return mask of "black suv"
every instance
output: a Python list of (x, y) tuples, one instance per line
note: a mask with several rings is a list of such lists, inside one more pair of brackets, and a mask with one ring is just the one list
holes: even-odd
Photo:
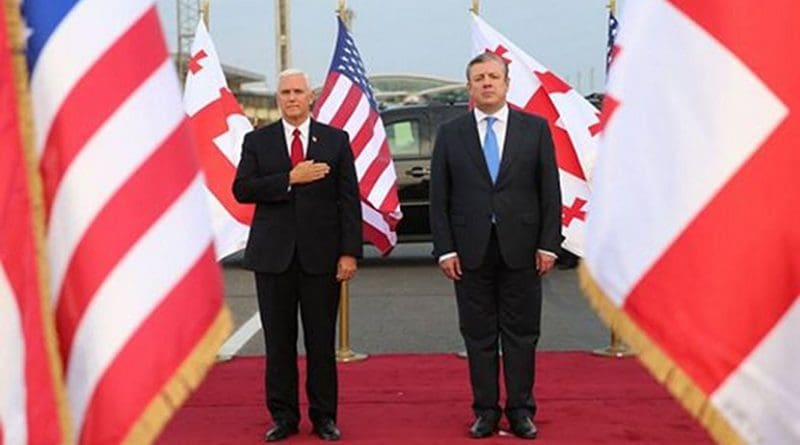
[[(398, 192), (404, 217), (399, 224), (397, 231), (399, 242), (431, 241), (432, 237), (429, 224), (429, 197), (430, 161), (436, 134), (441, 124), (467, 112), (468, 108), (466, 103), (448, 104), (444, 102), (423, 105), (403, 106), (385, 109), (381, 113), (390, 149), (396, 167)], [(599, 110), (603, 99), (603, 94), (595, 93), (585, 96), (587, 100)]]
[(399, 242), (431, 241), (431, 236), (429, 221), (429, 189), (431, 156), (437, 130), (441, 124), (467, 112), (467, 104), (428, 104), (416, 106), (405, 106), (383, 110), (381, 115), (386, 131), (388, 142), (396, 169), (398, 191), (403, 217), (397, 229)]

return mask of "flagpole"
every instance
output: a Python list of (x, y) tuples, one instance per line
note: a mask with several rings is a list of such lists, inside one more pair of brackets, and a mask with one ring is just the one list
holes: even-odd
[(33, 231), (33, 241), (36, 253), (37, 284), (40, 298), (42, 327), (45, 340), (50, 374), (53, 380), (54, 393), (62, 444), (72, 443), (73, 433), (62, 368), (63, 360), (59, 353), (54, 314), (54, 310), (51, 304), (49, 270), (46, 258), (45, 225), (45, 207), (43, 197), (43, 184), (39, 175), (38, 160), (33, 148), (34, 138), (33, 118), (25, 50), (25, 37), (23, 31), (23, 23), (18, 2), (6, 0), (2, 6), (5, 10), (8, 39), (12, 52), (12, 59), (17, 103), (19, 128), (25, 166), (31, 210), (31, 224)]
[[(603, 348), (596, 349), (592, 351), (592, 354), (605, 357), (623, 358), (635, 355), (635, 354), (622, 340), (617, 334), (614, 327), (614, 326), (609, 325), (610, 335), (609, 345)], [(616, 0), (609, 0), (608, 7), (611, 14), (616, 14)]]
[(277, 72), (280, 73), (290, 67), (291, 63), (290, 33), (289, 12), (289, 0), (275, 0), (275, 21), (277, 68)]
[[(365, 360), (368, 356), (367, 354), (359, 353), (353, 351), (350, 346), (350, 322), (349, 285), (348, 281), (342, 281), (340, 287), (339, 324), (338, 348), (336, 352), (336, 361), (343, 363), (347, 363)], [(352, 15), (352, 11), (347, 8), (346, 4), (346, 0), (338, 0), (337, 14), (347, 28), (350, 29)]]

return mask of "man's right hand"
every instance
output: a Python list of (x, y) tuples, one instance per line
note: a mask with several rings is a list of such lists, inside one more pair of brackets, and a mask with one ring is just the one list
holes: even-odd
[(460, 280), (462, 273), (459, 258), (456, 256), (441, 261), (439, 265), (442, 271), (447, 278), (456, 281)]
[(299, 163), (290, 171), (289, 178), (289, 184), (292, 185), (309, 183), (324, 178), (330, 172), (330, 168), (326, 163), (320, 162), (315, 162), (312, 160), (307, 160)]

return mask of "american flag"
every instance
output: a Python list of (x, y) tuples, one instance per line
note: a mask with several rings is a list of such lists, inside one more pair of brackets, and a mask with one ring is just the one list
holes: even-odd
[(397, 242), (395, 228), (402, 217), (396, 186), (396, 174), (383, 125), (373, 91), (367, 79), (363, 61), (345, 24), (338, 19), (338, 35), (332, 63), (320, 97), (315, 106), (314, 115), (317, 120), (347, 131), (349, 135), (354, 155), (361, 196), (364, 237), (384, 254), (388, 254)]
[(229, 315), (223, 304), (221, 275), (214, 256), (213, 238), (204, 189), (180, 95), (174, 64), (166, 49), (154, 1), (26, 0), (21, 7), (30, 32), (27, 50), (35, 131), (34, 148), (43, 182), (47, 249), (56, 322), (73, 430), (79, 443), (148, 442), (154, 438), (192, 387), (198, 384), (230, 327)]
[(615, 41), (618, 31), (619, 24), (613, 10), (610, 10), (608, 19), (607, 40), (607, 51), (606, 68), (607, 72), (612, 62), (613, 57), (614, 47)]

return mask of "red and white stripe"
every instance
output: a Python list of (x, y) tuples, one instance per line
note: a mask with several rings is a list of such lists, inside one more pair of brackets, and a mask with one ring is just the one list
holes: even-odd
[(67, 443), (68, 439), (63, 414), (63, 384), (60, 374), (50, 301), (42, 288), (40, 264), (36, 246), (36, 235), (33, 211), (34, 201), (27, 167), (18, 110), (18, 101), (7, 28), (6, 10), (4, 6), (0, 11), (0, 110), (0, 187), (0, 444), (11, 445)]
[(190, 68), (187, 73), (183, 100), (185, 110), (188, 115), (198, 152), (201, 168), (206, 178), (205, 187), (212, 219), (216, 253), (217, 258), (221, 258), (245, 248), (254, 209), (253, 205), (240, 204), (233, 198), (231, 186), (241, 154), (241, 147), (244, 137), (253, 127), (228, 87), (217, 51), (203, 21), (199, 20), (190, 52)]
[(110, 2), (86, 0), (79, 2), (59, 26), (42, 51), (31, 81), (37, 132), (37, 149), (44, 185), (52, 288), (74, 430), (81, 443), (101, 443), (122, 441), (210, 329), (223, 308), (220, 274), (213, 253), (213, 239), (204, 192), (172, 60), (167, 53), (153, 1)]
[[(800, 197), (795, 191), (800, 154), (796, 148), (800, 135), (800, 78), (786, 71), (785, 55), (800, 53), (796, 30), (800, 23), (800, 5), (790, 0), (755, 6), (744, 0), (696, 2), (681, 0), (641, 0), (626, 5), (617, 54), (612, 65), (604, 118), (603, 145), (594, 176), (594, 202), (588, 225), (586, 259), (592, 275), (614, 306), (624, 312), (701, 392), (710, 407), (747, 443), (800, 443), (800, 353), (795, 344), (800, 335)], [(758, 12), (754, 22), (749, 12)]]
[(328, 77), (322, 94), (315, 108), (316, 119), (347, 131), (350, 136), (362, 201), (362, 212), (365, 238), (375, 245), (382, 253), (387, 254), (398, 240), (394, 229), (402, 216), (400, 209), (396, 186), (396, 174), (382, 121), (378, 112), (370, 106), (369, 100), (360, 87), (333, 70)]
[[(26, 342), (21, 320), (22, 311), (19, 301), (20, 297), (14, 291), (2, 264), (0, 262), (0, 347), (0, 361), (5, 364), (0, 369), (0, 443), (9, 444), (27, 444), (30, 427), (28, 415), (28, 392), (35, 389), (28, 385), (26, 370)], [(35, 274), (29, 278), (35, 281)]]
[[(48, 301), (40, 294), (34, 249), (31, 243), (31, 213), (13, 212), (5, 206), (0, 212), (5, 217), (19, 218), (18, 228), (5, 226), (3, 230), (17, 230), (13, 235), (21, 238), (22, 242), (15, 242), (7, 237), (2, 237), (5, 243), (0, 250), (0, 255), (5, 258), (0, 262), (0, 364), (0, 423), (0, 444), (21, 444), (58, 443), (64, 440), (65, 432), (60, 430), (58, 391), (63, 391), (62, 383), (55, 374), (54, 355), (48, 355), (48, 347), (55, 349), (54, 338), (48, 338), (43, 324), (51, 321), (43, 318), (47, 313)], [(18, 231), (27, 225), (28, 234)], [(23, 173), (17, 176), (25, 182)], [(3, 152), (5, 162), (8, 153)], [(10, 264), (12, 258), (18, 264)]]

